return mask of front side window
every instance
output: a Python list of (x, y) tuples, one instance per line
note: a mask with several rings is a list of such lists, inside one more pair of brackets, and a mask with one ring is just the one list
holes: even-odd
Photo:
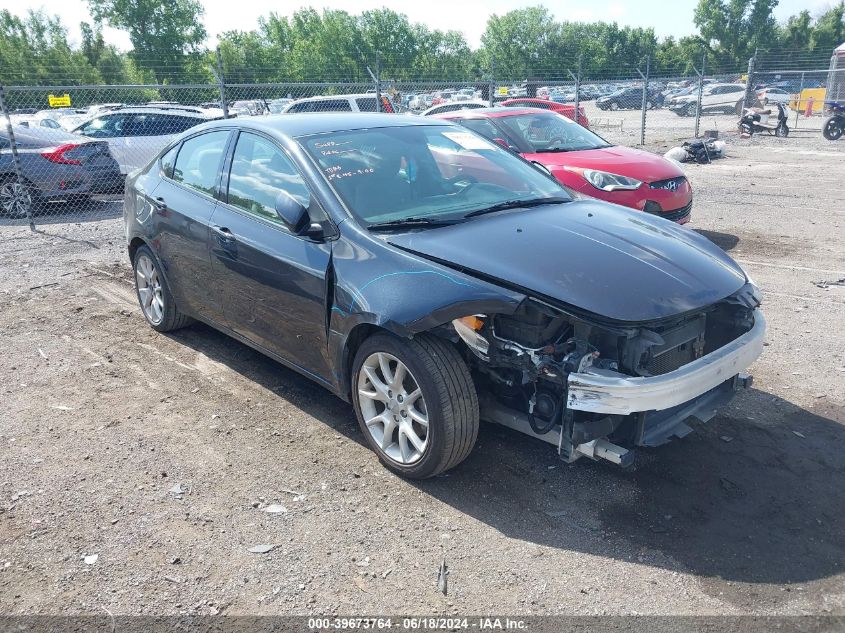
[(318, 164), (327, 181), (353, 214), (365, 225), (402, 221), (412, 218), (426, 222), (461, 221), (469, 214), (482, 211), (494, 205), (516, 201), (569, 200), (565, 190), (553, 179), (543, 174), (508, 151), (468, 130), (452, 126), (418, 126), (414, 125), (348, 131), (308, 136), (298, 140)]
[(310, 112), (314, 111), (314, 102), (302, 102), (293, 104), (287, 111), (287, 113), (297, 113)]
[(358, 108), (361, 112), (377, 112), (377, 102), (375, 97), (367, 97), (365, 98), (360, 98), (356, 99), (356, 101)]
[(279, 222), (275, 209), (276, 198), (281, 190), (287, 191), (306, 208), (310, 205), (310, 193), (304, 181), (289, 158), (273, 142), (254, 134), (242, 132), (239, 136), (233, 157), (229, 178), (228, 193), (228, 203), (252, 213), (275, 222)]
[(353, 111), (348, 99), (333, 99), (331, 100), (324, 100), (313, 102), (313, 111), (320, 112)]
[(114, 138), (126, 135), (124, 129), (127, 125), (132, 115), (122, 114), (114, 114), (98, 117), (81, 126), (76, 130), (83, 135), (95, 138)]
[(221, 130), (198, 135), (185, 141), (182, 145), (175, 162), (172, 179), (209, 195), (214, 195), (221, 161), (230, 131)]
[(606, 141), (589, 130), (562, 115), (555, 113), (539, 111), (535, 113), (502, 117), (498, 119), (499, 124), (516, 140), (518, 146), (525, 147), (527, 151), (532, 153), (577, 151), (602, 148), (610, 146)]

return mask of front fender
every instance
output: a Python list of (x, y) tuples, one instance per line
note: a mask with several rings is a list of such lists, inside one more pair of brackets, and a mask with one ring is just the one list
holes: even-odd
[(512, 314), (525, 298), (524, 294), (475, 278), (401, 250), (372, 237), (361, 235), (358, 229), (344, 222), (340, 238), (334, 242), (332, 257), (333, 291), (328, 317), (328, 352), (334, 368), (339, 394), (344, 395), (348, 392), (349, 378), (350, 335), (360, 326), (370, 326), (386, 330), (398, 336), (408, 338), (463, 316), (482, 313)]

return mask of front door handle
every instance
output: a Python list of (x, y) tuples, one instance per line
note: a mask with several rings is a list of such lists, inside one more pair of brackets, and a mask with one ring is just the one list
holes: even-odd
[(164, 211), (167, 207), (166, 200), (162, 197), (156, 197), (153, 201), (153, 205), (156, 209), (160, 211)]
[(218, 238), (222, 238), (228, 240), (234, 239), (234, 235), (232, 234), (231, 230), (226, 227), (212, 225), (211, 229), (217, 234)]

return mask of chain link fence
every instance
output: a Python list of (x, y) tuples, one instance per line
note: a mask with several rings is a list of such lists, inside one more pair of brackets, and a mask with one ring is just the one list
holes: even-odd
[(378, 62), (373, 70), (366, 68), (369, 81), (292, 83), (226, 83), (221, 64), (214, 70), (215, 84), (0, 86), (0, 222), (31, 225), (119, 217), (125, 176), (148, 163), (178, 134), (209, 120), (327, 111), (340, 112), (375, 111), (422, 116), (462, 109), (501, 106), (535, 107), (556, 111), (588, 127), (610, 142), (623, 145), (676, 144), (708, 133), (735, 134), (742, 108), (780, 101), (786, 105), (792, 129), (797, 133), (820, 134), (825, 88), (831, 77), (844, 70), (775, 68), (780, 60), (762, 57), (750, 59), (748, 73), (708, 74), (706, 58), (693, 66), (693, 73), (680, 76), (654, 76), (649, 58), (613, 78), (588, 76), (579, 62), (559, 72), (560, 80), (486, 78), (474, 81), (402, 81), (380, 76)]

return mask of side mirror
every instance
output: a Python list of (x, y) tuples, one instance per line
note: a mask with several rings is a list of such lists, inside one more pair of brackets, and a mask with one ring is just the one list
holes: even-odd
[(532, 165), (540, 171), (550, 177), (554, 178), (552, 173), (546, 166), (539, 162), (535, 161), (531, 161)]
[(498, 137), (494, 138), (493, 137), (493, 141), (509, 151), (512, 149), (511, 147), (505, 139)]
[(309, 219), (307, 209), (287, 191), (281, 190), (277, 196), (275, 202), (275, 211), (277, 215), (287, 227), (288, 229), (297, 234), (301, 233), (308, 224)]

